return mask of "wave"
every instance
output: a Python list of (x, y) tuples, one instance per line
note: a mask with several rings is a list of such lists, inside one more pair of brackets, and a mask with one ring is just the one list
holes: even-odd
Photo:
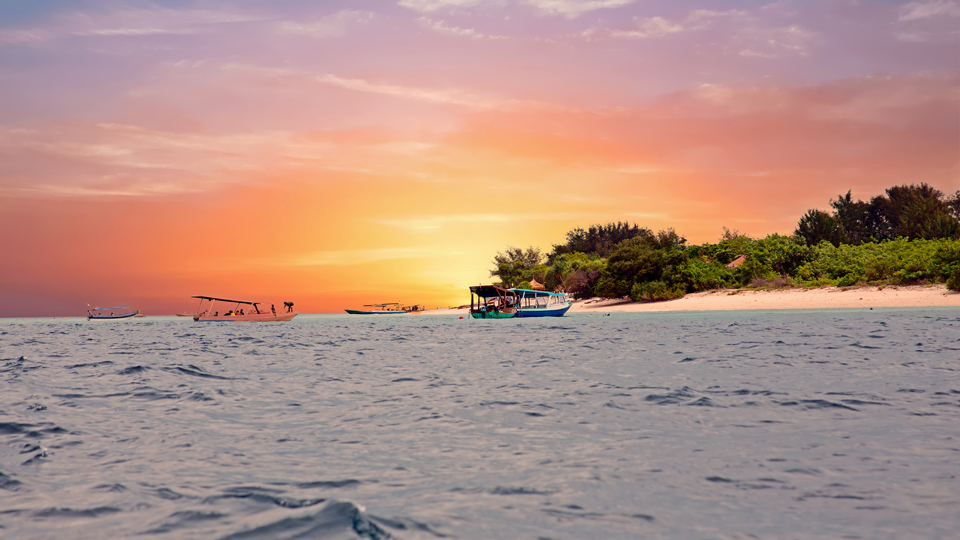
[(332, 501), (324, 506), (319, 512), (295, 517), (289, 517), (250, 529), (223, 536), (221, 540), (290, 540), (306, 538), (359, 538), (373, 540), (387, 540), (395, 537), (378, 525), (358, 506), (350, 502)]

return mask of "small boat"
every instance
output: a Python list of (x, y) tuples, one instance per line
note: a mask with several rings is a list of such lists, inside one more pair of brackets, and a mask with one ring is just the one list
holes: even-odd
[(88, 309), (88, 320), (118, 320), (131, 318), (140, 315), (139, 310), (127, 311), (116, 313), (115, 310), (127, 310), (132, 309), (128, 306), (118, 306), (114, 307), (93, 307)]
[[(260, 302), (234, 300), (205, 296), (191, 296), (201, 300), (197, 312), (193, 317), (194, 321), (246, 322), (266, 322), (289, 321), (299, 313), (293, 311), (293, 302), (283, 302), (286, 310), (278, 313), (272, 304), (270, 310), (261, 311), (259, 308)], [(233, 309), (229, 309), (222, 314), (217, 310), (213, 310), (215, 302), (223, 302), (229, 305), (234, 305)], [(210, 301), (204, 309), (204, 301)], [(251, 306), (245, 309), (240, 306)]]
[(491, 318), (500, 319), (505, 318), (556, 317), (563, 316), (571, 307), (573, 301), (567, 300), (565, 293), (556, 293), (539, 290), (517, 289), (507, 289), (491, 285), (470, 286), (471, 296), (471, 306), (470, 313), (473, 318), (484, 319)]
[(393, 315), (413, 313), (418, 313), (422, 311), (423, 307), (418, 305), (410, 306), (404, 306), (399, 303), (385, 303), (365, 305), (363, 307), (372, 309), (361, 310), (345, 309), (348, 314), (359, 315)]

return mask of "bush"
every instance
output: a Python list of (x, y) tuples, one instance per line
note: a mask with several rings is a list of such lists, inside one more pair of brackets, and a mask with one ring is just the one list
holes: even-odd
[(632, 300), (639, 301), (643, 300), (652, 301), (661, 301), (684, 297), (684, 291), (676, 286), (672, 287), (661, 281), (650, 281), (652, 282), (638, 283), (633, 286), (630, 296)]
[(960, 268), (954, 272), (946, 281), (946, 285), (948, 290), (960, 292)]

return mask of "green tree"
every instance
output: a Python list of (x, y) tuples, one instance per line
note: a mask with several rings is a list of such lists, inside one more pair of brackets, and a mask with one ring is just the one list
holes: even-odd
[(955, 238), (960, 237), (960, 223), (955, 215), (948, 199), (944, 198), (943, 193), (925, 183), (918, 185), (901, 185), (888, 188), (885, 195), (874, 197), (871, 201), (868, 218), (873, 229), (874, 237), (880, 239), (890, 239), (901, 237), (912, 239)]
[(604, 225), (598, 224), (590, 226), (587, 230), (577, 228), (567, 233), (567, 240), (565, 244), (554, 245), (553, 250), (548, 258), (548, 263), (552, 263), (553, 259), (558, 255), (577, 252), (604, 257), (608, 256), (618, 243), (637, 237), (653, 238), (653, 234), (649, 229), (625, 222), (612, 222)]
[(872, 232), (868, 224), (868, 220), (870, 204), (859, 200), (853, 201), (849, 189), (847, 194), (829, 202), (834, 211), (834, 216), (841, 226), (843, 231), (842, 238), (844, 242), (859, 245), (872, 239)]
[(811, 209), (800, 219), (794, 234), (799, 237), (804, 239), (807, 245), (811, 246), (816, 245), (825, 240), (836, 246), (840, 245), (844, 237), (843, 229), (841, 223), (834, 217), (826, 212), (815, 209)]
[(539, 271), (541, 280), (547, 268), (542, 265), (543, 257), (539, 249), (531, 246), (525, 250), (520, 248), (510, 247), (503, 252), (498, 252), (493, 261), (495, 266), (490, 272), (491, 277), (498, 277), (503, 287), (512, 287), (521, 282), (532, 280)]
[(606, 260), (597, 256), (592, 257), (580, 252), (558, 254), (545, 273), (544, 286), (549, 289), (562, 289), (567, 292), (573, 294), (575, 298), (589, 298), (595, 295), (596, 283), (606, 266)]

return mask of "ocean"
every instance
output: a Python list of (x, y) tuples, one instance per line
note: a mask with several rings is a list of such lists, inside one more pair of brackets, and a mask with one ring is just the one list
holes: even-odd
[(289, 323), (196, 323), (185, 317), (153, 317), (117, 322), (88, 322), (84, 319), (0, 319), (0, 536), (5, 540), (48, 539), (532, 539), (943, 539), (960, 537), (960, 317), (956, 308), (939, 309), (576, 314), (552, 319), (476, 320), (424, 315), (370, 317), (302, 314)]

